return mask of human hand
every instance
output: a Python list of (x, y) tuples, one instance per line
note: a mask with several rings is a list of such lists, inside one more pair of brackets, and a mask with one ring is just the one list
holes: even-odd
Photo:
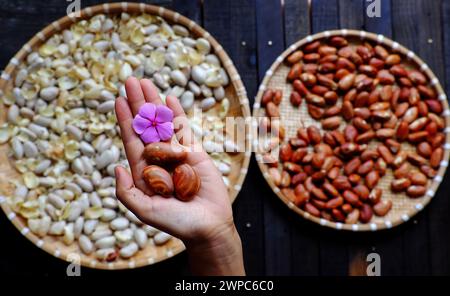
[(168, 198), (153, 194), (147, 186), (142, 177), (142, 171), (148, 165), (143, 156), (144, 145), (132, 127), (133, 119), (143, 104), (147, 102), (158, 104), (162, 104), (157, 90), (150, 80), (146, 79), (139, 80), (131, 76), (125, 83), (128, 100), (122, 97), (117, 98), (115, 108), (127, 157), (131, 170), (131, 174), (123, 167), (116, 167), (116, 194), (120, 201), (143, 222), (169, 233), (183, 240), (190, 256), (193, 271), (198, 274), (244, 274), (241, 243), (234, 225), (231, 206), (227, 190), (223, 182), (221, 175), (208, 155), (196, 144), (190, 128), (188, 120), (177, 98), (168, 96), (165, 103), (174, 113), (175, 136), (182, 145), (195, 152), (188, 152), (186, 163), (190, 164), (201, 179), (201, 187), (196, 196), (190, 202), (184, 202), (172, 197)]

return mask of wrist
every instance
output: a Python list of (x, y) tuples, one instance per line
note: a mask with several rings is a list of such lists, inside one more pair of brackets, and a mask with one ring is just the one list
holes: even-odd
[(242, 246), (240, 237), (232, 221), (216, 227), (204, 235), (200, 237), (186, 241), (185, 242), (192, 272), (197, 275), (245, 275), (243, 261)]

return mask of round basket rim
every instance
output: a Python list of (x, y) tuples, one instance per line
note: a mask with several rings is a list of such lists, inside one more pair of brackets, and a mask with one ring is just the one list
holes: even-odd
[(363, 231), (375, 231), (389, 229), (404, 223), (409, 220), (427, 206), (435, 194), (444, 177), (448, 163), (450, 152), (450, 112), (447, 97), (438, 79), (425, 62), (412, 51), (398, 43), (382, 35), (360, 30), (344, 29), (338, 30), (329, 30), (306, 36), (288, 47), (274, 62), (267, 71), (259, 87), (253, 108), (253, 116), (263, 115), (263, 108), (261, 108), (261, 98), (269, 82), (276, 70), (284, 61), (289, 55), (302, 46), (313, 41), (325, 39), (335, 36), (356, 37), (369, 40), (388, 47), (404, 55), (419, 67), (426, 75), (430, 80), (437, 91), (437, 95), (444, 108), (442, 115), (445, 119), (445, 133), (444, 156), (436, 176), (428, 187), (425, 196), (418, 199), (417, 205), (394, 219), (388, 220), (384, 220), (383, 223), (349, 224), (334, 222), (313, 216), (306, 212), (296, 206), (283, 195), (278, 187), (271, 180), (268, 173), (268, 168), (262, 161), (262, 154), (255, 152), (256, 159), (261, 172), (269, 185), (278, 198), (284, 202), (289, 208), (299, 215), (306, 219), (323, 226), (338, 230), (343, 230), (356, 232)]
[[(246, 118), (251, 116), (248, 97), (243, 83), (233, 62), (218, 41), (208, 32), (192, 20), (172, 10), (159, 6), (144, 3), (122, 2), (100, 4), (83, 8), (78, 18), (73, 14), (67, 15), (52, 22), (28, 40), (9, 62), (0, 76), (0, 94), (7, 84), (20, 64), (32, 50), (44, 42), (53, 34), (59, 33), (74, 23), (84, 19), (88, 19), (98, 14), (114, 15), (122, 12), (133, 13), (145, 13), (161, 17), (170, 23), (184, 25), (192, 35), (205, 38), (209, 41), (215, 53), (219, 58), (229, 77), (237, 96), (242, 114)], [(90, 268), (109, 270), (131, 269), (154, 264), (172, 257), (185, 250), (184, 244), (178, 239), (178, 243), (168, 251), (166, 257), (130, 259), (119, 262), (102, 262), (90, 259), (80, 252), (81, 257), (80, 265)], [(49, 244), (45, 244), (42, 239), (34, 234), (17, 218), (15, 213), (5, 201), (5, 197), (0, 196), (0, 205), (4, 213), (21, 234), (38, 247), (55, 257), (71, 263), (72, 259), (67, 256), (71, 253), (65, 249), (58, 249)], [(248, 170), (251, 154), (246, 151), (242, 160), (240, 173), (233, 187), (229, 189), (230, 201), (234, 202), (245, 180)]]

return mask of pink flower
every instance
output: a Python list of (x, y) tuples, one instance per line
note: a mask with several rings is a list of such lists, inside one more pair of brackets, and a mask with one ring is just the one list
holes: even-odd
[(138, 114), (134, 117), (133, 124), (133, 128), (135, 132), (139, 135), (142, 141), (146, 144), (156, 142), (169, 140), (172, 136), (174, 132), (173, 123), (172, 124), (173, 117), (173, 113), (171, 109), (164, 105), (156, 105), (152, 103), (146, 103), (140, 107)]

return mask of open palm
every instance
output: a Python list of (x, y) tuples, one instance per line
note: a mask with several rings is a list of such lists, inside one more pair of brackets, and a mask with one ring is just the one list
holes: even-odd
[(221, 175), (210, 158), (195, 142), (190, 129), (188, 120), (177, 98), (168, 96), (165, 104), (174, 112), (174, 124), (176, 132), (176, 139), (184, 146), (191, 148), (195, 147), (194, 152), (189, 152), (186, 162), (194, 168), (201, 180), (201, 187), (196, 196), (190, 202), (184, 202), (172, 197), (168, 198), (153, 194), (149, 189), (142, 178), (142, 171), (148, 164), (143, 157), (144, 145), (132, 127), (133, 118), (138, 112), (140, 107), (147, 102), (158, 104), (162, 104), (157, 88), (147, 79), (139, 80), (131, 76), (126, 82), (127, 99), (121, 97), (117, 98), (115, 106), (116, 114), (121, 130), (121, 134), (132, 175), (123, 167), (116, 167), (116, 193), (120, 201), (142, 221), (169, 233), (187, 242), (193, 240), (210, 237), (233, 225), (232, 212), (227, 190), (222, 180)]

